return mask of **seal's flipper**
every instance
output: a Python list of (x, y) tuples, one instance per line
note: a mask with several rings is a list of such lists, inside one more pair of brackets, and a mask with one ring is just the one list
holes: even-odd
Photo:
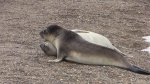
[(137, 66), (133, 65), (132, 64), (132, 68), (128, 70), (139, 74), (147, 75), (150, 75), (150, 72), (143, 69)]
[(48, 60), (48, 62), (59, 62), (63, 60), (61, 59), (56, 59), (52, 60)]
[(53, 60), (48, 60), (48, 62), (58, 62), (62, 61), (65, 57), (64, 55), (61, 55), (57, 56), (57, 58)]

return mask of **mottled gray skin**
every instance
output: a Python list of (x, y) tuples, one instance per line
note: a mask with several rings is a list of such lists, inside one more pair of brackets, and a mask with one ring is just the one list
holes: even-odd
[(124, 58), (124, 54), (121, 53), (115, 50), (102, 46), (91, 43), (87, 41), (82, 38), (77, 34), (69, 30), (63, 29), (62, 27), (55, 25), (51, 25), (46, 29), (40, 32), (41, 37), (46, 41), (49, 41), (56, 48), (57, 54), (57, 58), (54, 60), (49, 60), (49, 62), (59, 62), (65, 59), (69, 61), (74, 62), (85, 64), (100, 65), (109, 65), (119, 67), (133, 72), (141, 74), (150, 75), (150, 72), (144, 70), (138, 67), (132, 65)]

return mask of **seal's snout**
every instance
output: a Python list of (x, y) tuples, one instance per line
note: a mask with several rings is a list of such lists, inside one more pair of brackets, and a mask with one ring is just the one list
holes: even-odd
[(44, 29), (43, 31), (42, 31), (39, 33), (42, 38), (45, 36), (43, 36), (45, 31)]

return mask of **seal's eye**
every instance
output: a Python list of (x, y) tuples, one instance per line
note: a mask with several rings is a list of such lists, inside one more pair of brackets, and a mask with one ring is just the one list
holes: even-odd
[(46, 33), (46, 30), (44, 30), (43, 33)]

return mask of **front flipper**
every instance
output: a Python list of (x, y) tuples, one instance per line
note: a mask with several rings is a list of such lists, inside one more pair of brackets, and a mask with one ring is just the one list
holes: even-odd
[(59, 49), (58, 47), (57, 52), (57, 58), (53, 60), (48, 60), (48, 62), (59, 62), (63, 60), (66, 56), (66, 55), (63, 48)]
[(59, 62), (63, 60), (65, 56), (66, 55), (61, 55), (57, 56), (57, 58), (53, 60), (48, 60), (48, 62)]
[(59, 62), (63, 60), (61, 59), (56, 59), (52, 60), (48, 60), (48, 62)]

